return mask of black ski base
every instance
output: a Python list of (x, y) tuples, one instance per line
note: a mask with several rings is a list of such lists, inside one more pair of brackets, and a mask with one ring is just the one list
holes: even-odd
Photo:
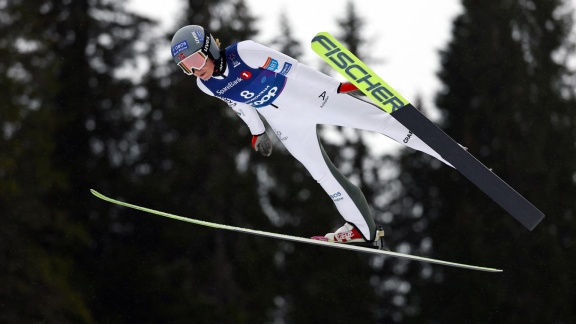
[(411, 131), (429, 146), (437, 152), (447, 161), (517, 220), (529, 230), (533, 230), (540, 221), (544, 218), (544, 214), (517, 192), (469, 153), (413, 106), (409, 104), (404, 107), (393, 112), (391, 115)]

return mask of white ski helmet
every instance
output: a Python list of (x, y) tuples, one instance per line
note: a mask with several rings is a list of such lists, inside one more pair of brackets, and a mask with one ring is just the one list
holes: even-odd
[[(173, 59), (177, 65), (181, 67), (186, 74), (192, 74), (192, 68), (202, 68), (194, 63), (190, 64), (190, 60), (192, 56), (197, 56), (199, 61), (201, 56), (205, 62), (208, 57), (214, 60), (220, 59), (220, 50), (213, 36), (203, 27), (196, 25), (190, 25), (180, 28), (174, 35), (171, 42), (171, 50)], [(182, 62), (188, 58), (186, 65)]]

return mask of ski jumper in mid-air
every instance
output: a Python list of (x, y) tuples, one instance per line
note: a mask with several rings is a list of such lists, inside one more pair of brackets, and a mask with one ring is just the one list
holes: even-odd
[(171, 46), (173, 59), (186, 74), (196, 76), (198, 87), (208, 95), (217, 97), (227, 103), (247, 125), (251, 131), (253, 148), (268, 157), (272, 152), (272, 145), (261, 118), (264, 117), (278, 138), (292, 155), (300, 161), (331, 198), (346, 223), (334, 232), (313, 238), (343, 243), (375, 241), (376, 226), (365, 198), (360, 189), (343, 176), (332, 163), (319, 142), (317, 131), (317, 124), (334, 125), (378, 132), (400, 143), (433, 156), (448, 164), (439, 155), (405, 127), (388, 114), (368, 103), (345, 93), (356, 89), (351, 83), (343, 83), (313, 69), (282, 53), (252, 41), (242, 41), (221, 50), (213, 36), (201, 26), (189, 25), (178, 30), (172, 38)]

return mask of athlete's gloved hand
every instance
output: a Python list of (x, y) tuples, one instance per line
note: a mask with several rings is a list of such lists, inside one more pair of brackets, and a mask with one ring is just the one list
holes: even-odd
[(264, 156), (270, 156), (272, 152), (273, 148), (272, 143), (269, 137), (265, 131), (264, 133), (257, 135), (253, 135), (252, 138), (252, 146), (254, 150), (259, 152)]
[(339, 87), (338, 85), (337, 93), (347, 93), (359, 90), (355, 85), (349, 82), (344, 82), (346, 83), (340, 83)]

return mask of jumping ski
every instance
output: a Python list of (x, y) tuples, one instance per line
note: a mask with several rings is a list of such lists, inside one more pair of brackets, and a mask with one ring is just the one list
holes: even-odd
[(498, 269), (445, 261), (423, 257), (366, 247), (329, 242), (282, 234), (237, 227), (204, 221), (180, 216), (124, 202), (110, 198), (92, 189), (91, 193), (95, 196), (105, 201), (118, 205), (177, 220), (203, 226), (261, 236), (278, 239), (310, 244), (333, 248), (349, 250), (373, 254), (400, 258), (440, 265), (488, 272), (502, 272), (502, 270)]
[(320, 32), (312, 40), (312, 49), (324, 60), (372, 100), (372, 104), (388, 113), (402, 124), (438, 153), (487, 195), (529, 230), (533, 230), (540, 221), (544, 218), (544, 214), (468, 152), (426, 117), (404, 98), (377, 75), (352, 53), (330, 34), (326, 32)]

